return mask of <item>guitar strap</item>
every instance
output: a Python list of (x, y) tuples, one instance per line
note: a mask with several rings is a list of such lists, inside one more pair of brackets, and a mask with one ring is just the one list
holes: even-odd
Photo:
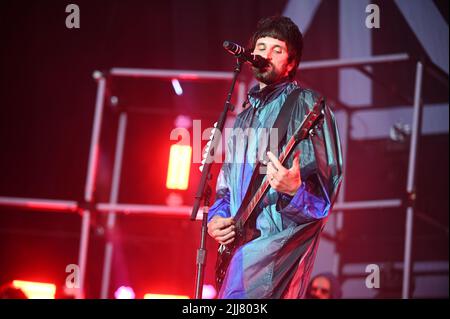
[[(264, 153), (264, 157), (267, 158), (266, 153), (269, 149), (273, 154), (278, 154), (278, 150), (280, 150), (286, 135), (293, 109), (299, 96), (301, 89), (297, 88), (289, 94), (284, 103), (270, 131), (269, 136), (267, 148), (266, 152)], [(249, 185), (239, 210), (236, 216), (235, 215), (235, 220), (239, 219), (241, 214), (242, 208), (247, 207), (253, 197), (261, 185), (263, 180), (266, 175), (260, 173), (261, 162), (257, 160), (254, 169)], [(278, 132), (277, 146), (278, 148), (276, 151), (270, 148), (271, 144), (271, 138), (274, 131)]]

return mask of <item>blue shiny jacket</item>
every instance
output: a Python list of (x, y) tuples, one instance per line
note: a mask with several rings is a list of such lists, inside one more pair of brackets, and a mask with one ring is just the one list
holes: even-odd
[[(332, 111), (326, 105), (324, 124), (317, 129), (314, 136), (300, 142), (296, 148), (300, 153), (300, 164), (302, 185), (294, 196), (279, 193), (272, 189), (267, 193), (255, 224), (261, 235), (257, 238), (238, 248), (229, 266), (218, 298), (302, 298), (305, 294), (318, 246), (319, 237), (338, 191), (342, 176), (342, 157), (337, 127)], [(271, 128), (287, 96), (298, 87), (295, 82), (286, 81), (268, 86), (261, 90), (256, 86), (248, 94), (249, 107), (239, 114), (236, 119), (233, 132), (253, 128), (257, 138), (243, 138), (238, 134), (232, 134), (227, 141), (226, 157), (217, 181), (216, 200), (209, 210), (209, 221), (216, 215), (227, 217), (235, 215), (246, 193), (256, 160), (261, 158), (267, 147), (267, 140), (259, 137)], [(313, 106), (318, 97), (316, 93), (307, 89), (302, 89), (295, 105), (287, 131), (287, 140), (300, 125), (304, 116)], [(288, 162), (287, 168), (292, 166), (292, 156)]]

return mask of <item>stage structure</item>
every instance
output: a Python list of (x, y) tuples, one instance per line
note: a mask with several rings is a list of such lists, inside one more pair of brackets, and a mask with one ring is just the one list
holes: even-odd
[[(107, 231), (113, 231), (117, 214), (169, 214), (188, 219), (193, 209), (189, 206), (170, 207), (163, 205), (142, 205), (124, 204), (118, 203), (118, 194), (121, 171), (123, 151), (127, 122), (127, 115), (126, 110), (120, 112), (113, 172), (109, 203), (94, 202), (93, 195), (96, 182), (96, 176), (101, 126), (106, 98), (106, 89), (107, 81), (113, 81), (115, 77), (146, 78), (168, 79), (226, 81), (232, 79), (233, 72), (170, 70), (118, 68), (113, 68), (107, 72), (94, 71), (93, 76), (97, 83), (97, 91), (84, 197), (84, 202), (44, 199), (0, 197), (0, 205), (42, 211), (57, 211), (71, 213), (79, 213), (82, 219), (79, 245), (78, 264), (80, 268), (80, 286), (78, 298), (84, 298), (84, 285), (86, 274), (87, 255), (89, 243), (89, 233), (91, 221), (91, 215), (93, 211), (107, 213)], [(339, 127), (343, 146), (344, 168), (344, 177), (339, 196), (333, 208), (338, 219), (345, 212), (360, 209), (396, 208), (405, 207), (406, 211), (404, 247), (402, 298), (411, 298), (409, 291), (412, 265), (411, 254), (413, 247), (413, 232), (416, 197), (416, 182), (417, 156), (419, 147), (418, 140), (421, 133), (421, 125), (423, 106), (422, 99), (422, 86), (424, 70), (448, 85), (448, 76), (430, 61), (415, 60), (407, 54), (394, 54), (348, 59), (326, 60), (306, 62), (301, 63), (300, 69), (305, 70), (343, 68), (356, 68), (371, 78), (371, 73), (364, 68), (375, 64), (398, 63), (414, 63), (416, 67), (413, 106), (413, 118), (410, 143), (408, 172), (404, 198), (397, 198), (381, 200), (345, 202), (344, 192), (346, 171), (347, 142), (349, 137), (349, 119), (353, 110), (341, 105), (336, 106), (346, 113), (345, 121)], [(114, 248), (111, 241), (107, 240), (105, 248), (105, 254), (102, 277), (101, 298), (108, 298), (112, 256)], [(247, 87), (246, 83), (240, 82), (238, 86), (238, 103), (243, 101)], [(202, 220), (202, 215), (200, 211), (196, 220)]]

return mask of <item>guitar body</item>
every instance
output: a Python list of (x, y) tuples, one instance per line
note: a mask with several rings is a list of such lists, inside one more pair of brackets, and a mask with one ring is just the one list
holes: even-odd
[(220, 289), (226, 274), (227, 269), (236, 250), (243, 245), (260, 236), (260, 232), (255, 226), (255, 222), (248, 221), (244, 224), (240, 223), (236, 223), (235, 226), (236, 226), (235, 231), (236, 231), (235, 240), (231, 243), (227, 245), (220, 245), (218, 252), (216, 263), (215, 273), (216, 277), (216, 286), (219, 291)]
[(230, 263), (235, 251), (235, 247), (238, 247), (230, 244), (226, 246), (222, 245), (221, 245), (218, 252), (216, 263), (216, 269), (215, 273), (216, 281), (216, 287), (219, 292), (226, 274), (226, 271)]

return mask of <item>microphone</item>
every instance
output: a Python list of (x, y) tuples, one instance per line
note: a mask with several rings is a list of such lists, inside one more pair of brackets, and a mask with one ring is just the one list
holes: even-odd
[(245, 50), (245, 48), (239, 45), (229, 41), (224, 41), (223, 46), (228, 52), (233, 54), (237, 57), (245, 61), (246, 62), (248, 62), (258, 69), (262, 69), (269, 65), (269, 64), (268, 60), (259, 55), (256, 55)]

